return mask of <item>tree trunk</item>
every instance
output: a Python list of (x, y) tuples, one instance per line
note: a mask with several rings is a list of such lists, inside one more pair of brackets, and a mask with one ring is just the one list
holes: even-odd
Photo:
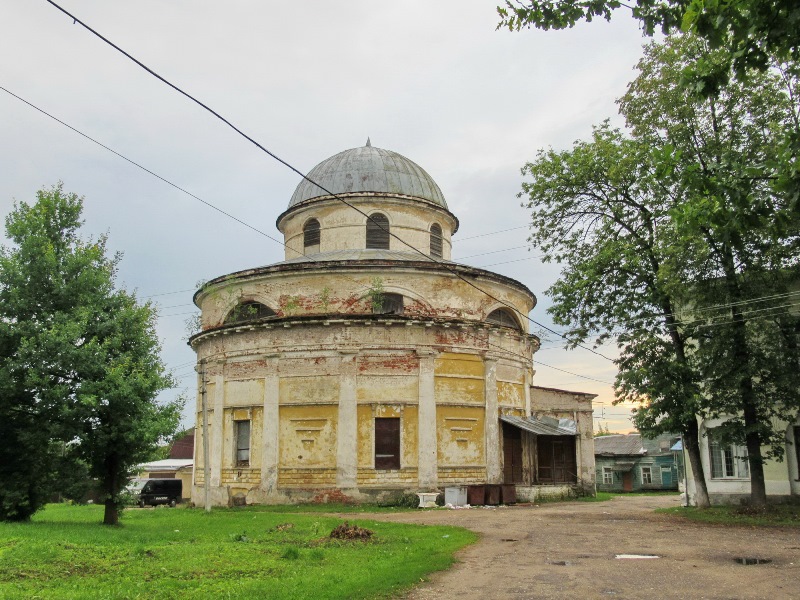
[(113, 499), (109, 498), (105, 500), (105, 507), (103, 525), (118, 525), (119, 521), (119, 511), (116, 503)]
[[(704, 472), (701, 458), (699, 438), (700, 433), (696, 419), (692, 419), (687, 425), (683, 441), (690, 461), (695, 487), (695, 505), (699, 508), (708, 508), (710, 504)], [(686, 491), (688, 505), (688, 488)]]

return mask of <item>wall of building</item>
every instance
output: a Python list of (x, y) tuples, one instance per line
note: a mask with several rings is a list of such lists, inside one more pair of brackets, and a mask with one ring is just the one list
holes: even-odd
[[(501, 410), (524, 413), (527, 400), (523, 390), (531, 372), (525, 359), (532, 351), (531, 339), (502, 328), (468, 328), (456, 331), (442, 325), (415, 323), (380, 324), (361, 322), (323, 324), (309, 321), (264, 331), (243, 327), (237, 331), (207, 336), (195, 347), (203, 367), (211, 460), (210, 485), (215, 504), (238, 502), (279, 502), (340, 489), (357, 500), (371, 489), (387, 491), (434, 489), (453, 483), (500, 483), (502, 475), (498, 415)], [(380, 471), (374, 465), (374, 418), (399, 417), (401, 425), (401, 469)], [(250, 464), (242, 467), (235, 462), (235, 421), (251, 420)], [(202, 392), (197, 399), (198, 428), (196, 437), (195, 502), (201, 502), (203, 479), (202, 440)], [(515, 354), (503, 355), (504, 347)]]
[[(348, 196), (347, 201), (369, 216), (376, 211), (388, 217), (391, 234), (390, 250), (410, 251), (409, 245), (428, 255), (430, 248), (430, 227), (434, 222), (442, 226), (443, 258), (449, 261), (451, 254), (451, 237), (458, 224), (453, 215), (439, 206), (417, 200), (373, 194), (359, 197)], [(337, 199), (315, 201), (309, 205), (295, 207), (278, 219), (278, 228), (284, 235), (286, 247), (286, 260), (304, 255), (303, 228), (309, 219), (315, 218), (319, 221), (321, 231), (319, 252), (366, 248), (366, 217)]]

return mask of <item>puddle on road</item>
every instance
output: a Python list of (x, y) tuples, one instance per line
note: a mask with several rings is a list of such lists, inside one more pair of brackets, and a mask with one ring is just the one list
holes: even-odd
[(657, 559), (662, 557), (656, 555), (638, 554), (619, 554), (615, 555), (615, 559)]

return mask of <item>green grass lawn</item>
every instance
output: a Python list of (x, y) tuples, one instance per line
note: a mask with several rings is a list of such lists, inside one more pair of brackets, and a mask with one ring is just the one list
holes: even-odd
[(327, 535), (343, 520), (312, 513), (285, 513), (269, 507), (217, 509), (208, 514), (199, 509), (178, 508), (130, 509), (124, 513), (121, 527), (101, 526), (102, 506), (47, 505), (29, 524), (0, 523), (0, 598), (133, 598), (160, 599), (181, 598), (385, 598), (452, 564), (454, 551), (477, 540), (474, 533), (455, 527), (427, 527), (359, 520), (355, 522), (376, 532), (369, 543), (331, 540)]
[(698, 509), (694, 507), (676, 507), (657, 509), (656, 512), (680, 516), (690, 520), (713, 524), (739, 526), (772, 526), (795, 527), (800, 528), (800, 504), (780, 504), (778, 505), (770, 505), (763, 509), (755, 509), (745, 506), (716, 506), (706, 509)]

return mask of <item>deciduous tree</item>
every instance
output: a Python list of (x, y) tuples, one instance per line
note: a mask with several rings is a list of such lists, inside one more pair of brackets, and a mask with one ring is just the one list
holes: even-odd
[(149, 305), (139, 305), (131, 294), (115, 287), (115, 272), (119, 256), (107, 257), (104, 238), (83, 241), (77, 233), (81, 224), (82, 198), (65, 193), (60, 185), (38, 192), (36, 204), (18, 203), (5, 221), (8, 235), (14, 245), (0, 250), (0, 418), (0, 508), (0, 518), (26, 520), (46, 502), (57, 460), (68, 441), (69, 451), (82, 459), (100, 483), (106, 507), (104, 523), (117, 523), (122, 491), (133, 466), (149, 457), (158, 440), (175, 430), (179, 417), (180, 402), (158, 403), (155, 396), (172, 384), (158, 355), (159, 346), (154, 329), (154, 313)]

